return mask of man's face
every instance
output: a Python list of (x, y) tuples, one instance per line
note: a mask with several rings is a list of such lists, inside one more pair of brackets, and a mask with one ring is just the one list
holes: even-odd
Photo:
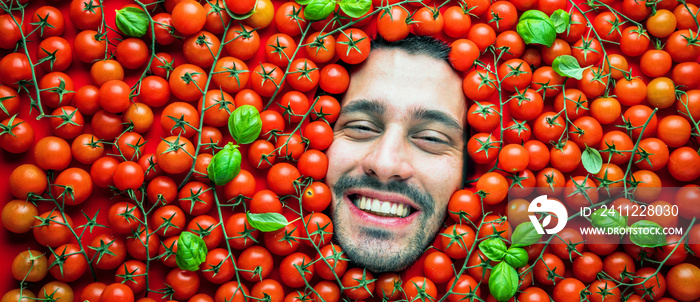
[(336, 239), (352, 261), (375, 272), (402, 270), (418, 258), (437, 232), (445, 216), (447, 204), (452, 193), (461, 187), (462, 174), (463, 132), (467, 109), (461, 86), (461, 79), (446, 62), (424, 55), (410, 55), (400, 49), (377, 49), (372, 51), (366, 62), (352, 75), (350, 85), (341, 103), (342, 109), (334, 129), (334, 142), (327, 151), (329, 166), (326, 180), (333, 193), (331, 209)]

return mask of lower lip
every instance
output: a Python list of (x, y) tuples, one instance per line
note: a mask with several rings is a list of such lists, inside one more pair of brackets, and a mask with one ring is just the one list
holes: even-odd
[(358, 218), (369, 224), (385, 227), (396, 227), (401, 228), (409, 225), (415, 220), (419, 213), (419, 211), (416, 211), (408, 216), (403, 218), (395, 217), (387, 217), (375, 215), (371, 214), (360, 209), (345, 195), (344, 200), (349, 206), (351, 213)]

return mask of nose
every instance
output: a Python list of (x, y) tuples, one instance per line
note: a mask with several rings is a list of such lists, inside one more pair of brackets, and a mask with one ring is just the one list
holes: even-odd
[(363, 160), (362, 166), (365, 173), (370, 176), (375, 177), (379, 180), (385, 183), (393, 181), (403, 181), (408, 179), (414, 174), (414, 170), (409, 143), (407, 140), (407, 136), (402, 133), (401, 129), (392, 129), (388, 127), (383, 135), (371, 146), (371, 150)]

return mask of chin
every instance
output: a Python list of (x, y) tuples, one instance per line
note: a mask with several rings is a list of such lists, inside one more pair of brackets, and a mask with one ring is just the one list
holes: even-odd
[(439, 227), (439, 222), (434, 226), (428, 226), (419, 219), (417, 225), (412, 225), (397, 233), (386, 229), (359, 225), (350, 220), (341, 218), (333, 214), (334, 232), (334, 239), (340, 246), (351, 263), (359, 267), (365, 268), (373, 273), (394, 272), (400, 271), (408, 267), (420, 258), (426, 247), (432, 243)]
[[(349, 236), (345, 236), (341, 233), (335, 232), (336, 240), (345, 253), (346, 257), (356, 266), (365, 268), (373, 273), (394, 272), (402, 270), (414, 263), (422, 254), (425, 247), (420, 242), (396, 242), (390, 239), (368, 238), (362, 235), (358, 240), (354, 240)], [(380, 230), (368, 231), (371, 232), (383, 232)]]

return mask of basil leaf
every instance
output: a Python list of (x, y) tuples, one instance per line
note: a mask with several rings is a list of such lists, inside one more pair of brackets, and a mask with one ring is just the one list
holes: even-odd
[(623, 228), (627, 226), (627, 217), (622, 215), (617, 211), (613, 209), (600, 208), (592, 213), (591, 218), (591, 226), (598, 228)]
[(492, 269), (488, 284), (489, 286), (489, 290), (496, 300), (503, 302), (508, 300), (516, 294), (518, 287), (519, 278), (516, 270), (506, 262), (500, 262)]
[(336, 2), (333, 0), (312, 0), (304, 9), (304, 19), (311, 21), (322, 20), (329, 16), (334, 10), (336, 6)]
[(631, 228), (629, 237), (632, 242), (633, 243), (641, 247), (647, 247), (651, 248), (656, 247), (667, 245), (667, 242), (665, 234), (663, 234), (663, 228), (658, 224), (654, 222), (646, 220), (641, 220), (631, 225)]
[(340, 9), (349, 16), (353, 18), (357, 18), (361, 17), (366, 14), (370, 10), (372, 2), (371, 0), (341, 0), (339, 3)]
[(569, 55), (565, 55), (557, 57), (553, 61), (552, 66), (553, 70), (557, 72), (561, 76), (569, 77), (581, 80), (583, 76), (583, 73), (586, 68), (582, 68), (574, 57)]
[(551, 17), (550, 18), (554, 26), (556, 33), (564, 33), (568, 29), (570, 22), (570, 15), (565, 11), (561, 9), (559, 9), (552, 13)]
[(582, 152), (581, 159), (582, 163), (584, 167), (589, 173), (594, 174), (599, 173), (602, 168), (603, 161), (601, 156), (598, 150), (586, 146), (586, 149)]
[(285, 227), (288, 223), (287, 219), (282, 215), (278, 213), (262, 213), (258, 214), (247, 212), (246, 215), (249, 224), (254, 228), (259, 230), (263, 232), (270, 232), (278, 230)]
[(179, 268), (190, 271), (197, 271), (202, 263), (206, 260), (206, 256), (208, 252), (206, 245), (203, 239), (196, 235), (188, 231), (184, 231), (180, 233), (177, 243), (176, 262)]
[(234, 179), (240, 171), (241, 167), (241, 159), (242, 157), (237, 145), (229, 142), (225, 147), (213, 156), (207, 170), (209, 179), (217, 185), (224, 185)]
[(527, 44), (542, 44), (550, 48), (556, 38), (556, 31), (554, 25), (548, 16), (543, 12), (536, 10), (528, 10), (522, 14), (516, 27), (517, 32)]
[(312, 1), (313, 0), (296, 0), (297, 3), (301, 5), (306, 5)]
[(116, 11), (116, 16), (115, 21), (119, 30), (127, 36), (139, 38), (145, 35), (150, 24), (150, 19), (147, 13), (138, 8), (132, 7), (126, 7)]
[(528, 252), (522, 248), (511, 248), (507, 250), (504, 259), (504, 261), (515, 268), (519, 268), (525, 266), (529, 260)]
[(521, 247), (528, 246), (534, 244), (540, 240), (543, 235), (537, 233), (537, 231), (532, 223), (533, 222), (523, 222), (516, 227), (511, 236), (512, 243), (512, 247)]
[(262, 129), (262, 122), (259, 113), (255, 107), (251, 105), (244, 105), (235, 109), (229, 117), (228, 123), (229, 131), (234, 140), (239, 144), (247, 144), (251, 143), (257, 139)]
[(496, 261), (500, 261), (504, 258), (507, 248), (507, 247), (503, 240), (496, 238), (491, 238), (483, 241), (479, 244), (479, 248), (483, 254), (491, 260)]

